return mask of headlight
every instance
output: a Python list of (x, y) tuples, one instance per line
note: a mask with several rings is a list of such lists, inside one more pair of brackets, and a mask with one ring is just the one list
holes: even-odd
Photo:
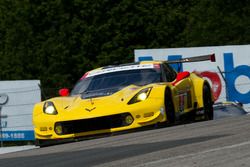
[(128, 104), (132, 104), (142, 101), (146, 100), (148, 97), (152, 88), (153, 87), (148, 87), (150, 88), (146, 88), (138, 92), (128, 103)]
[(58, 114), (57, 113), (57, 111), (53, 103), (53, 102), (48, 101), (44, 103), (43, 112), (47, 114), (54, 115)]

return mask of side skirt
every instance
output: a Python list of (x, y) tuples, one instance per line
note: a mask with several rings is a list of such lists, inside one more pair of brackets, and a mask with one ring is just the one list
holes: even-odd
[(196, 108), (188, 112), (181, 115), (180, 116), (180, 120), (179, 118), (180, 123), (190, 123), (199, 121), (203, 121), (205, 119), (204, 112), (203, 108)]

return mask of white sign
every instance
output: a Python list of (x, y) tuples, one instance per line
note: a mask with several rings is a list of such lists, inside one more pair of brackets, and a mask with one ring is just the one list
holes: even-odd
[[(232, 101), (241, 102), (246, 110), (250, 111), (250, 45), (233, 45), (231, 46), (224, 46), (202, 47), (179, 48), (161, 49), (141, 49), (135, 50), (135, 61), (152, 60), (177, 60), (183, 58), (205, 55), (215, 53), (216, 59), (215, 63), (206, 61), (204, 62), (200, 62), (184, 63), (181, 65), (176, 64), (172, 65), (175, 69), (181, 71), (186, 70), (191, 72), (195, 71), (201, 75), (209, 80), (212, 85), (212, 88), (217, 101)], [(219, 70), (220, 68), (223, 74), (221, 75)], [(222, 76), (222, 75), (225, 77), (225, 82)]]
[(0, 81), (0, 140), (4, 141), (27, 140), (34, 140), (34, 132), (32, 122), (32, 113), (34, 104), (41, 101), (41, 95), (39, 86), (40, 82), (39, 80), (29, 80), (25, 81), (21, 80), (22, 81)]

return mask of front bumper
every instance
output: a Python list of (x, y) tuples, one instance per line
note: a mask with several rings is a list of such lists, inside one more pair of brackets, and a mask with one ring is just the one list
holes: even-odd
[[(99, 117), (87, 118), (69, 119), (71, 120), (61, 119), (57, 119), (57, 116), (52, 116), (43, 114), (33, 117), (33, 121), (35, 129), (34, 128), (35, 134), (35, 138), (41, 140), (60, 139), (71, 138), (75, 138), (100, 134), (110, 133), (115, 132), (133, 129), (155, 124), (159, 122), (163, 122), (166, 121), (166, 117), (164, 105), (160, 100), (157, 105), (144, 105), (144, 107), (137, 107), (132, 109), (128, 112), (125, 112), (117, 114), (107, 115)], [(132, 117), (132, 121), (128, 119), (128, 115)]]
[(118, 114), (107, 116), (100, 117), (87, 119), (83, 119), (67, 121), (56, 122), (55, 125), (55, 132), (59, 135), (63, 135), (74, 134), (78, 133), (94, 131), (101, 130), (118, 128), (128, 126), (133, 123), (133, 118), (130, 113), (121, 113), (123, 114)]

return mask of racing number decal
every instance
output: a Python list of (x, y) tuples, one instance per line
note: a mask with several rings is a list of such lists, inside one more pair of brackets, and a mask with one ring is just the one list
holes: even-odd
[(184, 110), (184, 106), (185, 102), (184, 104), (185, 98), (185, 94), (180, 94), (179, 97), (179, 112), (183, 112)]
[(185, 108), (185, 104), (186, 104), (186, 108), (190, 108), (192, 107), (192, 103), (191, 90), (189, 89), (183, 91), (179, 91), (177, 95), (178, 97), (179, 107), (178, 105), (179, 109), (179, 112), (184, 112)]
[(176, 99), (178, 107), (178, 112), (181, 114), (185, 112), (185, 111), (190, 109), (192, 106), (192, 86), (191, 81), (188, 77), (187, 79), (183, 79), (180, 83), (175, 86), (176, 90)]

